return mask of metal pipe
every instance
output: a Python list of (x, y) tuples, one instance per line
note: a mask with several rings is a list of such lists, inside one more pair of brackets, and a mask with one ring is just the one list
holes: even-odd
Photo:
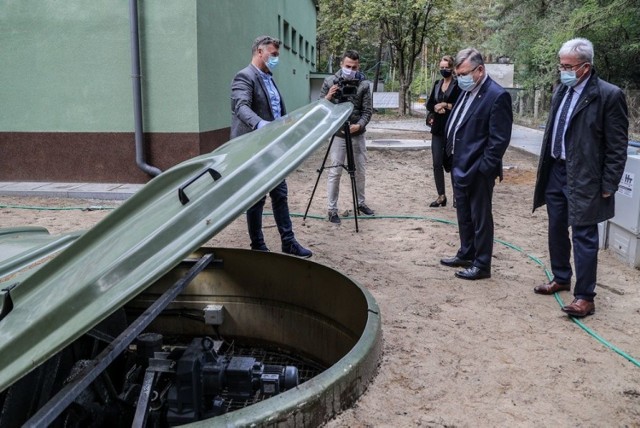
[(158, 176), (162, 171), (156, 167), (150, 165), (146, 163), (146, 157), (144, 143), (141, 84), (140, 60), (139, 43), (138, 16), (138, 9), (137, 0), (129, 0), (130, 11), (131, 51), (134, 114), (135, 134), (136, 164), (144, 172), (152, 176)]

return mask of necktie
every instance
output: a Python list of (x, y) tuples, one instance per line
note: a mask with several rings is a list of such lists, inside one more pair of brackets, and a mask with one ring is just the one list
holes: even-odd
[(557, 159), (561, 159), (562, 147), (562, 142), (566, 126), (567, 118), (569, 109), (572, 99), (574, 93), (573, 88), (569, 88), (558, 122), (555, 135), (553, 149), (553, 157)]
[(459, 125), (463, 116), (464, 109), (468, 98), (471, 98), (467, 95), (470, 94), (466, 91), (459, 106), (456, 111), (456, 116), (454, 120), (449, 129), (448, 135), (445, 147), (445, 152), (447, 156), (451, 155), (453, 151), (453, 146), (456, 129)]

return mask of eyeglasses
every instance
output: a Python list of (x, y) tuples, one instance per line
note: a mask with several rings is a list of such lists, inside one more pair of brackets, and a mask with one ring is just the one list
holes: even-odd
[(465, 73), (456, 73), (458, 77), (463, 77), (468, 75), (474, 72), (479, 66), (480, 65), (478, 65), (471, 70)]
[(570, 71), (575, 69), (575, 67), (579, 67), (577, 68), (579, 69), (586, 64), (588, 63), (586, 62), (582, 62), (584, 63), (574, 64), (576, 65), (566, 64), (558, 64), (557, 69), (560, 71)]

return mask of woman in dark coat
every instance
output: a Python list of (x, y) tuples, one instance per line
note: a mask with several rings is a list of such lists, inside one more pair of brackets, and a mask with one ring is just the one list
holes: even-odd
[(434, 178), (438, 195), (437, 199), (430, 204), (430, 207), (435, 207), (446, 206), (447, 201), (445, 190), (444, 169), (443, 164), (445, 156), (446, 137), (445, 132), (445, 125), (448, 119), (452, 109), (460, 93), (460, 90), (453, 76), (454, 58), (447, 55), (441, 58), (439, 65), (440, 69), (440, 73), (443, 78), (435, 82), (427, 103), (428, 116), (433, 118), (431, 122), (426, 124), (431, 126), (432, 141), (431, 145), (433, 164)]

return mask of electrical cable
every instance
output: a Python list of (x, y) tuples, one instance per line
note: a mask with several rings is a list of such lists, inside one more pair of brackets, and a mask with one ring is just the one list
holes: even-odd
[[(571, 316), (569, 317), (584, 331), (606, 347), (623, 357), (636, 366), (640, 368), (640, 361), (639, 361), (609, 342), (587, 326), (578, 318)], [(456, 222), (444, 219), (413, 215), (375, 215), (373, 216), (358, 216), (358, 220), (391, 219), (401, 219), (424, 220), (457, 226)], [(7, 205), (0, 205), (0, 208), (43, 210), (80, 210), (84, 211), (103, 210), (111, 210), (115, 207), (92, 206), (88, 207), (43, 207), (29, 206)], [(495, 242), (521, 253), (538, 265), (542, 267), (545, 274), (550, 281), (552, 279), (552, 275), (541, 260), (515, 245), (499, 239), (494, 239)], [(560, 307), (565, 306), (557, 292), (553, 294)], [(306, 218), (310, 218), (324, 220), (326, 216), (312, 215), (307, 215)], [(304, 214), (296, 213), (290, 213), (290, 217), (304, 217)], [(274, 213), (264, 211), (262, 216), (272, 216)], [(354, 219), (354, 216), (344, 216), (344, 220)]]

